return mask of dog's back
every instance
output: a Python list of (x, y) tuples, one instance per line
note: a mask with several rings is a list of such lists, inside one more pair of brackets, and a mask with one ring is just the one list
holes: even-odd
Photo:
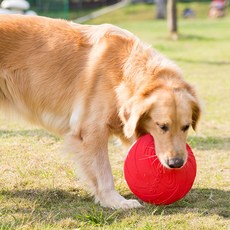
[(37, 123), (58, 133), (66, 132), (68, 126), (68, 122), (74, 99), (82, 86), (79, 82), (81, 75), (81, 70), (85, 68), (87, 56), (85, 55), (90, 47), (84, 46), (82, 38), (78, 30), (74, 30), (69, 23), (62, 20), (56, 20), (39, 17), (11, 16), (0, 16), (0, 19), (0, 93), (0, 100), (1, 106), (14, 111), (33, 123)]

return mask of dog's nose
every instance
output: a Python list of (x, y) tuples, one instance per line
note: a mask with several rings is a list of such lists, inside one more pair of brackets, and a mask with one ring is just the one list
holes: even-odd
[(181, 168), (183, 166), (184, 162), (184, 160), (180, 158), (171, 158), (173, 159), (169, 159), (168, 162), (167, 161), (169, 167), (172, 168)]

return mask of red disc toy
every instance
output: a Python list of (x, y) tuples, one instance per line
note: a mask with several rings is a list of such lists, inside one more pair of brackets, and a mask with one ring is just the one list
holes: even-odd
[(124, 175), (127, 183), (131, 191), (140, 199), (146, 202), (158, 205), (167, 205), (179, 200), (185, 196), (190, 190), (192, 186), (195, 179), (196, 173), (196, 161), (191, 149), (187, 143), (186, 147), (188, 152), (188, 158), (186, 164), (182, 168), (178, 169), (169, 169), (163, 166), (160, 162), (155, 152), (154, 139), (150, 134), (146, 134), (138, 139), (132, 146), (129, 151), (124, 164)]

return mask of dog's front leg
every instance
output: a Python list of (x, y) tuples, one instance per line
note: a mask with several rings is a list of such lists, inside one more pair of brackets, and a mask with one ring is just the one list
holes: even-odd
[(104, 207), (107, 207), (117, 209), (119, 208), (124, 209), (139, 207), (141, 206), (139, 202), (135, 200), (128, 200), (121, 196), (115, 189), (113, 177), (109, 160), (107, 147), (108, 143), (108, 137), (104, 132), (96, 133), (94, 132), (84, 136), (82, 138), (72, 135), (66, 136), (66, 146), (71, 147), (71, 151), (74, 156), (76, 163), (76, 171), (81, 180), (86, 186), (89, 192), (95, 197), (95, 201), (99, 203)]
[(95, 157), (94, 164), (92, 170), (95, 172), (97, 184), (96, 192), (95, 196), (96, 202), (99, 202), (102, 206), (106, 207), (115, 208), (119, 208), (126, 209), (130, 208), (139, 207), (141, 206), (138, 201), (134, 200), (128, 200), (121, 196), (115, 189), (113, 177), (107, 151), (107, 145), (106, 142), (104, 148), (100, 150), (98, 148), (98, 152)]

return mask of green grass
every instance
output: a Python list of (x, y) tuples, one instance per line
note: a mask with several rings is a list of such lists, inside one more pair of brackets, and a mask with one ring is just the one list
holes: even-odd
[[(197, 10), (197, 18), (192, 20), (179, 19), (180, 40), (172, 42), (168, 37), (166, 22), (153, 20), (153, 7), (149, 5), (133, 5), (91, 21), (88, 23), (101, 23), (108, 22), (116, 24), (135, 33), (144, 41), (151, 44), (164, 54), (174, 60), (183, 69), (185, 77), (188, 81), (195, 85), (203, 102), (204, 112), (200, 123), (200, 127), (197, 133), (191, 132), (188, 141), (191, 145), (196, 156), (198, 170), (196, 179), (193, 188), (185, 198), (169, 206), (157, 206), (146, 204), (143, 209), (124, 211), (120, 210), (116, 211), (102, 208), (94, 204), (88, 194), (78, 187), (71, 165), (62, 159), (60, 152), (62, 140), (36, 127), (7, 120), (1, 116), (0, 123), (0, 229), (86, 229), (137, 229), (141, 230), (160, 229), (206, 229), (230, 229), (230, 223), (230, 134), (230, 79), (230, 13), (228, 8), (228, 16), (219, 20), (211, 20), (206, 17), (208, 10), (208, 5), (194, 3), (189, 5)], [(134, 198), (125, 183), (122, 171), (123, 160), (125, 152), (111, 141), (109, 147), (115, 180), (118, 191), (127, 198)], [(181, 4), (179, 8), (179, 13), (184, 9), (185, 5)]]

